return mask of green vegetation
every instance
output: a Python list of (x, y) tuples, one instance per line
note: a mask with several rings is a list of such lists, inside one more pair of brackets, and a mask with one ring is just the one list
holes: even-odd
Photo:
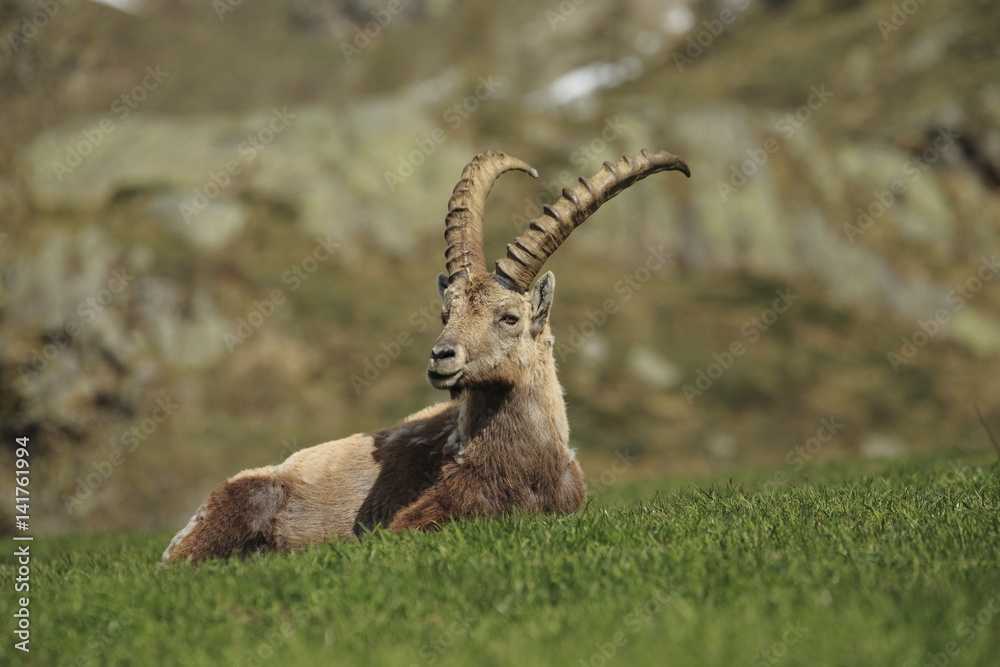
[[(303, 554), (166, 569), (155, 566), (168, 535), (138, 534), (47, 538), (36, 541), (31, 578), (31, 657), (37, 665), (177, 665), (756, 665), (988, 665), (1000, 654), (1000, 466), (937, 456), (847, 476), (843, 465), (819, 470), (808, 483), (776, 484), (774, 471), (719, 483), (611, 485), (577, 515), (559, 518), (518, 517), (449, 525), (437, 533), (394, 536), (379, 532), (360, 542), (323, 545)], [(0, 652), (4, 665), (16, 654), (9, 633)], [(2, 613), (8, 620), (13, 612), (11, 596), (2, 596)], [(3, 564), (5, 581), (13, 579), (12, 565)]]

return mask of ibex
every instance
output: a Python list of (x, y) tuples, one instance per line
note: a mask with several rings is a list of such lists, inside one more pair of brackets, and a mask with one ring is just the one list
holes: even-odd
[(444, 329), (431, 350), (426, 374), (432, 387), (451, 391), (451, 401), (429, 407), (378, 433), (356, 435), (298, 451), (280, 465), (243, 471), (217, 487), (165, 550), (163, 562), (200, 562), (207, 558), (298, 549), (333, 538), (352, 538), (381, 524), (393, 531), (430, 528), (460, 517), (496, 516), (506, 512), (565, 513), (577, 510), (586, 499), (582, 473), (568, 442), (569, 431), (562, 389), (557, 379), (549, 321), (555, 282), (550, 271), (531, 286), (546, 260), (575, 229), (608, 200), (637, 181), (658, 171), (675, 170), (691, 175), (684, 161), (670, 153), (642, 151), (638, 158), (625, 154), (617, 164), (606, 163), (592, 179), (583, 178), (529, 224), (489, 274), (484, 256), (482, 227), (486, 199), (496, 179), (505, 171), (518, 170), (537, 177), (536, 171), (525, 162), (496, 151), (479, 154), (466, 166), (448, 204), (445, 233), (447, 274), (438, 276)]

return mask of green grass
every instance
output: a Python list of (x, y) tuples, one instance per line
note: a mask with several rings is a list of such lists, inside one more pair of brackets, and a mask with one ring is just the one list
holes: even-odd
[[(566, 517), (514, 517), (449, 525), (437, 533), (394, 536), (379, 532), (359, 542), (328, 544), (300, 554), (159, 570), (156, 563), (169, 535), (143, 534), (37, 538), (31, 577), (32, 663), (43, 665), (593, 665), (926, 665), (995, 665), (1000, 649), (1000, 466), (935, 458), (896, 463), (882, 471), (846, 474), (844, 466), (821, 472), (809, 484), (774, 486), (770, 474), (712, 485), (619, 485), (603, 492), (581, 513)], [(0, 653), (2, 665), (19, 656), (7, 632)], [(13, 613), (13, 594), (0, 598), (8, 627)], [(12, 582), (12, 566), (5, 560), (3, 581)]]

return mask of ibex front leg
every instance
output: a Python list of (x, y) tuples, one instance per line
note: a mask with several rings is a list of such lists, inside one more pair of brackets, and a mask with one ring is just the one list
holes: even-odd
[(407, 530), (432, 530), (456, 517), (455, 513), (447, 508), (444, 502), (451, 503), (456, 499), (447, 497), (447, 491), (442, 493), (440, 489), (430, 490), (413, 503), (398, 513), (394, 518), (389, 527), (392, 532), (399, 532)]

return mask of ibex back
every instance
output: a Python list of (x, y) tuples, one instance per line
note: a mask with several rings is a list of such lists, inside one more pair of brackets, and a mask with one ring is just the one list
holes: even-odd
[(528, 225), (489, 274), (484, 256), (482, 223), (486, 199), (498, 175), (514, 169), (538, 176), (528, 164), (498, 152), (481, 153), (466, 166), (449, 202), (445, 233), (447, 275), (438, 276), (444, 329), (431, 350), (426, 376), (433, 387), (450, 391), (452, 401), (421, 410), (393, 427), (373, 434), (359, 434), (299, 451), (280, 465), (243, 471), (217, 487), (164, 552), (163, 562), (199, 562), (208, 558), (289, 550), (335, 538), (351, 538), (380, 524), (392, 530), (427, 529), (460, 517), (495, 516), (506, 512), (565, 513), (577, 510), (586, 499), (582, 473), (568, 444), (569, 432), (562, 389), (557, 379), (549, 320), (556, 280), (550, 271), (532, 284), (547, 259), (572, 232), (607, 200), (649, 174), (675, 169), (690, 176), (686, 163), (672, 154), (643, 151), (636, 157), (624, 154), (617, 164), (606, 163), (597, 175), (563, 191), (562, 197)]

